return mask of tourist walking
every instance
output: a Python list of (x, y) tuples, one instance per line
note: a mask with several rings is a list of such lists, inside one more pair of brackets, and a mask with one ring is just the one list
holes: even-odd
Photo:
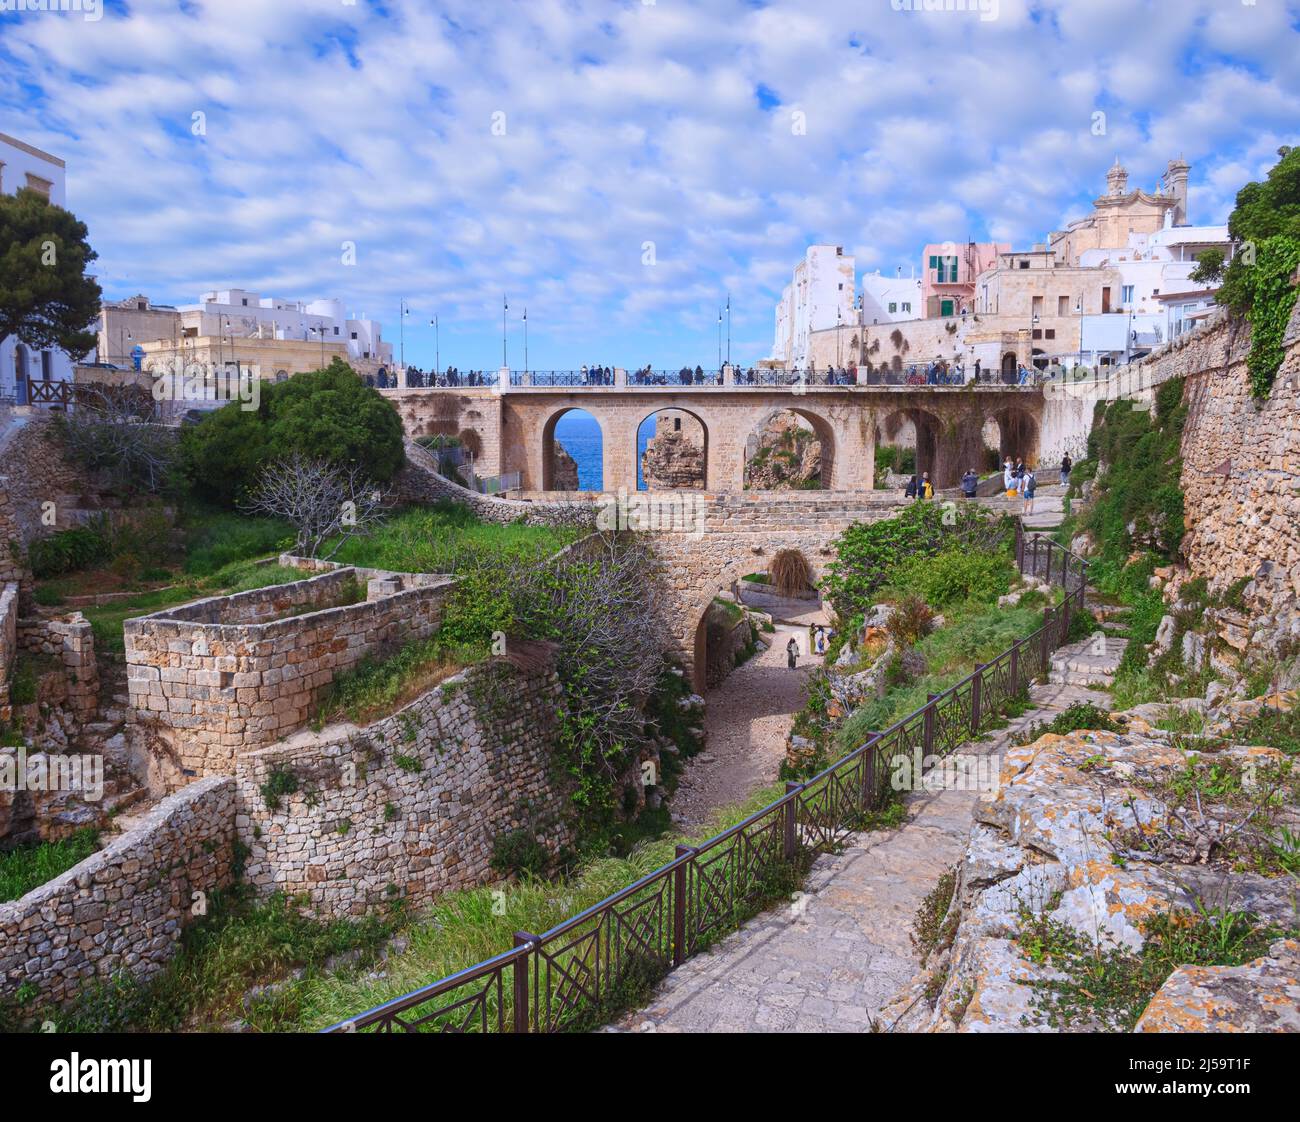
[(970, 499), (975, 499), (979, 480), (974, 469), (969, 469), (963, 476), (961, 481), (962, 491), (965, 498)]
[(1063, 456), (1060, 467), (1060, 484), (1063, 486), (1068, 486), (1070, 473), (1072, 469), (1072, 460), (1068, 453)]
[(1036, 483), (1036, 477), (1031, 468), (1025, 468), (1021, 481), (1021, 489), (1024, 501), (1023, 514), (1033, 514), (1034, 498)]
[(929, 500), (933, 498), (934, 490), (928, 472), (923, 472), (921, 479), (920, 491), (918, 498)]
[(788, 664), (788, 668), (793, 669), (797, 668), (797, 659), (799, 652), (799, 645), (797, 639), (792, 635), (786, 646)]
[(919, 496), (920, 486), (919, 478), (914, 474), (905, 487), (905, 498), (914, 499)]

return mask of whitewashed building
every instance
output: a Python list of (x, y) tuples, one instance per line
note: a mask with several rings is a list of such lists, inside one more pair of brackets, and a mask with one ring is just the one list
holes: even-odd
[(857, 320), (855, 293), (855, 261), (851, 255), (845, 255), (841, 246), (815, 245), (807, 248), (804, 257), (795, 267), (791, 283), (785, 287), (775, 311), (775, 332), (772, 359), (791, 369), (801, 369), (807, 365), (811, 332), (856, 324)]
[[(55, 205), (66, 206), (65, 164), (63, 160), (16, 138), (0, 133), (0, 193), (13, 194), (24, 187), (36, 190)], [(36, 351), (12, 337), (0, 343), (0, 400), (13, 400), (22, 405), (28, 398), (27, 384), (31, 381), (50, 381), (71, 380), (74, 359), (58, 349)]]
[(863, 274), (860, 280), (860, 313), (859, 322), (865, 325), (905, 321), (922, 318), (924, 310), (921, 279), (913, 275), (906, 278), (898, 275), (886, 276), (877, 271), (870, 274)]

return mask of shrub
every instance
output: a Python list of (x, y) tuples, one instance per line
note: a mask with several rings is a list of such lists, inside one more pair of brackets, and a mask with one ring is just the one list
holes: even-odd
[(493, 870), (504, 875), (533, 876), (541, 877), (545, 874), (550, 858), (549, 853), (528, 829), (519, 828), (495, 837), (490, 865)]
[(57, 532), (47, 537), (34, 540), (29, 547), (28, 559), (34, 578), (41, 579), (60, 576), (92, 567), (108, 560), (111, 554), (110, 542), (103, 532), (90, 527), (79, 527)]
[(796, 549), (781, 549), (774, 555), (768, 567), (768, 574), (779, 595), (786, 597), (793, 597), (805, 591), (811, 586), (812, 580), (811, 568), (802, 552)]
[(909, 594), (893, 604), (886, 626), (887, 632), (897, 646), (904, 649), (913, 645), (926, 636), (933, 627), (934, 613), (923, 598)]
[(1007, 593), (1014, 576), (1014, 567), (1005, 555), (971, 552), (964, 550), (947, 550), (935, 556), (913, 559), (894, 576), (893, 582), (897, 587), (918, 593), (932, 606), (941, 607), (966, 601), (988, 603)]
[(402, 424), (395, 410), (374, 390), (366, 386), (349, 366), (337, 358), (325, 369), (296, 375), (283, 383), (262, 383), (258, 409), (249, 411), (234, 401), (181, 431), (180, 464), (186, 478), (199, 493), (225, 507), (233, 506), (252, 484), (263, 465), (296, 453), (347, 467), (359, 467), (377, 484), (389, 481), (404, 462)]

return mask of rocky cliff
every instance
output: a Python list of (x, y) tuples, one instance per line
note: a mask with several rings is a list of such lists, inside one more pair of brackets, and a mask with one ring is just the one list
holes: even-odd
[(759, 434), (744, 470), (744, 488), (759, 490), (783, 490), (815, 488), (821, 486), (821, 445), (812, 430), (795, 415), (784, 412), (773, 418)]

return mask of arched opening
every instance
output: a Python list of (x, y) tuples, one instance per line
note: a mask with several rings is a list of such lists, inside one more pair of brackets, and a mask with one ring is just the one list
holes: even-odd
[(773, 409), (746, 438), (743, 484), (745, 490), (808, 490), (829, 488), (833, 479), (834, 457), (834, 437), (830, 425), (817, 414), (798, 408)]
[(543, 490), (570, 490), (599, 491), (603, 489), (603, 434), (600, 424), (592, 414), (583, 409), (569, 408), (556, 413), (548, 420), (543, 431)]
[(1041, 371), (1046, 369), (1048, 362), (1048, 357), (1045, 351), (1039, 348), (1033, 348), (1031, 360), (1034, 367)]
[(997, 412), (992, 419), (997, 423), (1000, 461), (1021, 459), (1028, 465), (1037, 466), (1039, 451), (1039, 425), (1031, 413), (1021, 407), (1011, 406)]
[(1001, 380), (1004, 384), (1015, 384), (1017, 375), (1017, 358), (1015, 352), (1010, 351), (1003, 353), (1000, 370)]
[(637, 486), (639, 490), (705, 489), (707, 485), (708, 428), (697, 414), (681, 409), (662, 409), (642, 419), (637, 429)]
[(917, 408), (894, 410), (883, 418), (876, 432), (877, 487), (895, 486), (899, 481), (888, 476), (919, 476), (928, 471), (935, 487), (949, 484), (939, 482), (941, 420), (933, 414)]

